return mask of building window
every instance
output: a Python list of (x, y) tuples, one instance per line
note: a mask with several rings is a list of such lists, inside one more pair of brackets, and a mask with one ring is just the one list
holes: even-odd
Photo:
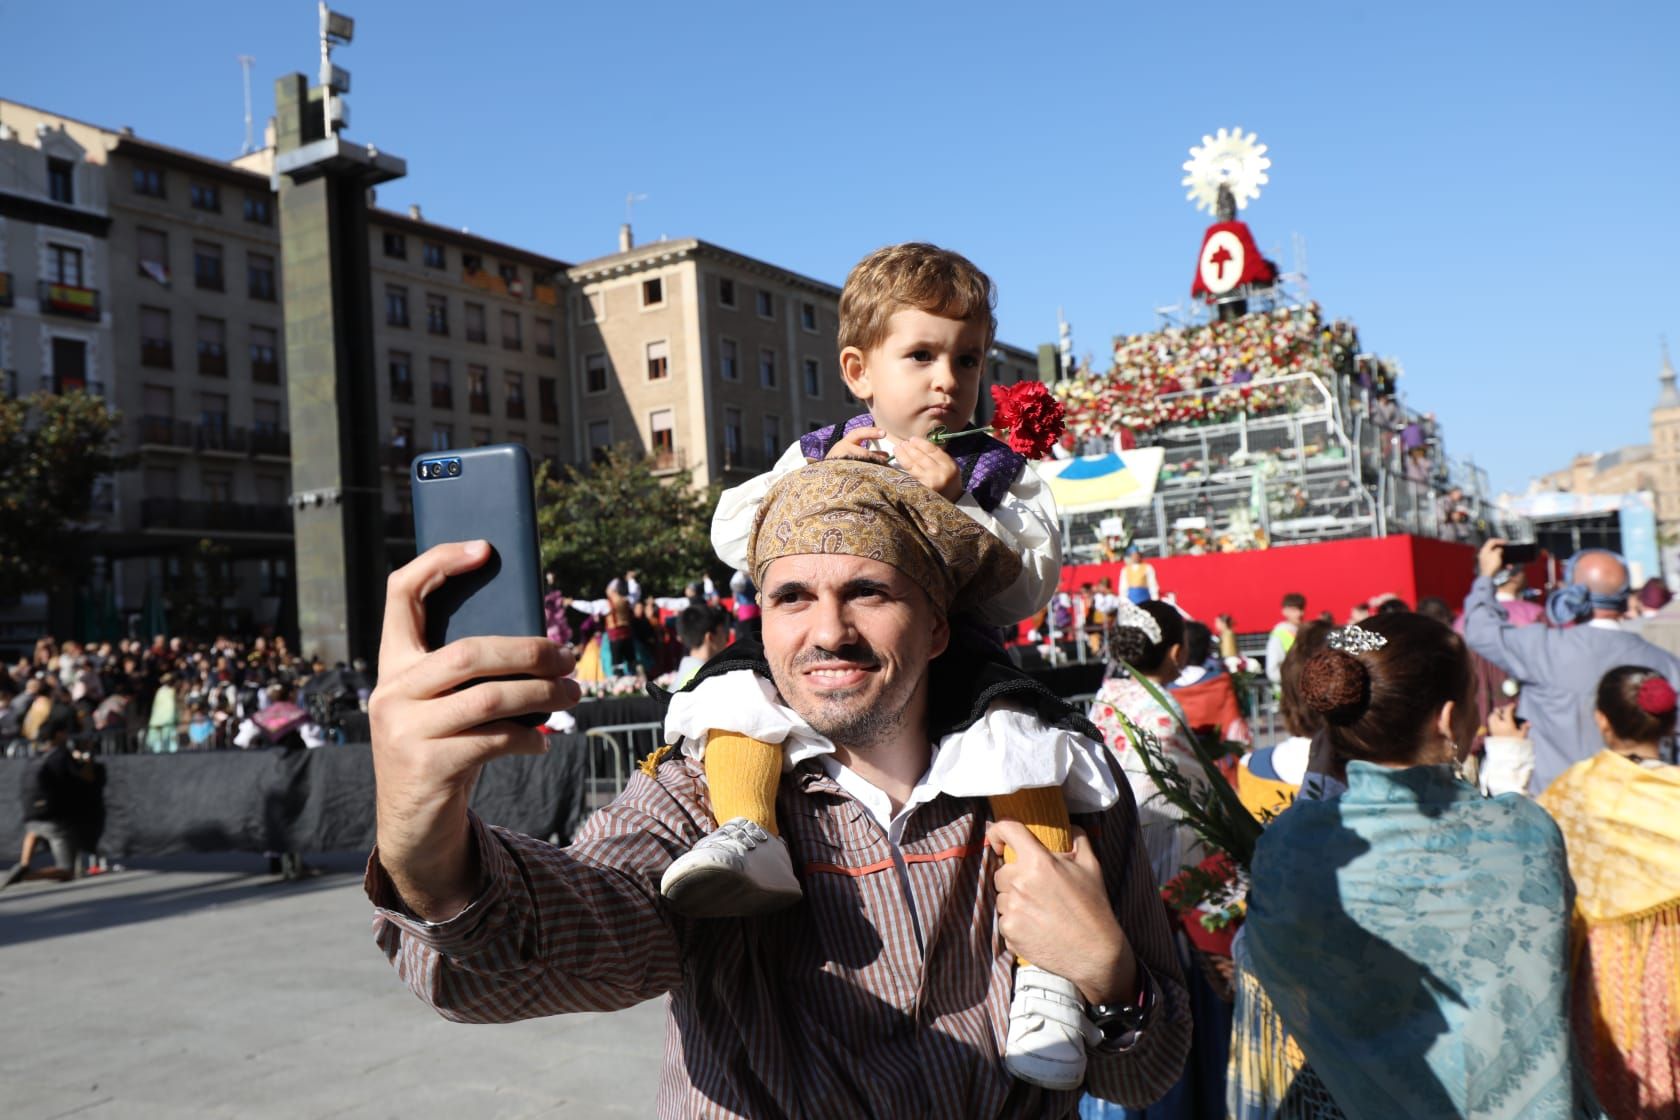
[(489, 445), (492, 441), (492, 433), (490, 428), (475, 427), (470, 430), (470, 438), (473, 446), (480, 447)]
[(820, 363), (818, 359), (812, 358), (806, 358), (803, 362), (804, 391), (808, 397), (817, 398), (821, 396), (821, 384)]
[(735, 283), (731, 278), (720, 278), (718, 284), (718, 295), (720, 307), (732, 308), (736, 307)]
[(131, 182), (134, 193), (161, 199), (166, 197), (164, 173), (159, 168), (137, 166), (133, 168)]
[(488, 385), (488, 368), (481, 365), (469, 365), (467, 368), (469, 384), (468, 408), (470, 412), (487, 415), (490, 411), (490, 397)]
[(462, 252), (462, 269), (465, 274), (473, 275), (483, 271), (482, 257), (478, 254)]
[(273, 257), (265, 254), (249, 253), (247, 257), (248, 291), (249, 298), (266, 301), (274, 301), (276, 297), (275, 262)]
[(253, 382), (277, 385), (280, 381), (280, 369), (277, 356), (277, 332), (272, 328), (253, 325), (250, 329), (250, 357)]
[(724, 409), (724, 457), (726, 466), (743, 465), (743, 450), (744, 442), (741, 409), (730, 407)]
[(81, 288), (84, 282), (83, 257), (81, 249), (52, 243), (48, 243), (47, 279), (51, 283)]
[(597, 294), (588, 292), (579, 294), (577, 305), (577, 322), (581, 324), (596, 322), (600, 317), (600, 307)]
[(69, 205), (74, 203), (74, 165), (71, 161), (48, 157), (47, 162), (47, 172), (49, 195), (52, 201)]
[(223, 393), (202, 392), (200, 396), (201, 403), (200, 420), (203, 427), (210, 432), (225, 436), (228, 428), (228, 396)]
[(435, 357), (430, 359), (430, 378), (432, 405), (438, 408), (453, 408), (452, 375), (449, 359)]
[(221, 246), (206, 242), (194, 242), (194, 271), (196, 288), (205, 290), (222, 291), (225, 287), (222, 250)]
[(409, 327), (408, 299), (406, 287), (387, 285), (386, 292), (387, 325), (405, 327)]
[(815, 304), (808, 302), (802, 302), (800, 315), (802, 330), (814, 333), (817, 329), (817, 316)]
[(432, 445), (434, 450), (446, 450), (453, 446), (453, 437), (452, 426), (447, 423), (435, 423), (432, 430)]
[[(212, 505), (227, 505), (233, 502), (233, 477), (231, 472), (218, 470), (204, 470), (201, 476), (205, 501)], [(224, 403), (224, 412), (220, 414), (221, 425), (219, 429), (210, 419), (215, 414), (207, 412), (203, 413), (203, 425), (209, 431), (225, 431), (226, 419)]]
[(720, 342), (720, 374), (723, 380), (730, 381), (738, 381), (740, 376), (739, 365), (738, 344), (734, 339), (722, 338)]
[(440, 243), (427, 241), (423, 243), (423, 263), (427, 268), (446, 269), (446, 255), (445, 246)]
[(585, 393), (595, 394), (605, 392), (608, 386), (608, 372), (607, 359), (605, 353), (592, 353), (585, 358)]
[(408, 352), (390, 351), (388, 355), (388, 380), (391, 400), (395, 402), (410, 403), (413, 399), (413, 391), (411, 357)]
[(190, 187), (190, 196), (191, 206), (195, 209), (213, 212), (220, 212), (221, 208), (219, 186), (214, 184), (198, 183), (192, 183)]
[(674, 469), (680, 465), (677, 458), (674, 440), (674, 414), (672, 410), (667, 409), (650, 413), (650, 448), (653, 469), (658, 470)]
[(426, 297), (427, 329), (430, 334), (444, 336), (449, 335), (448, 318), (448, 304), (446, 295), (429, 292)]
[(170, 272), (168, 262), (168, 241), (166, 232), (140, 227), (137, 231), (137, 255), (138, 273), (164, 285), (170, 283)]
[(406, 259), (406, 239), (403, 234), (389, 231), (385, 231), (383, 235), (383, 251), (386, 258)]
[(521, 294), (522, 288), (517, 267), (504, 262), (498, 262), (497, 270), (500, 278), (508, 288), (511, 293), (516, 295)]
[(244, 220), (256, 224), (268, 226), (273, 224), (272, 201), (269, 197), (260, 195), (246, 194), (243, 201), (243, 212)]
[[(281, 431), (281, 406), (278, 401), (257, 399), (252, 402), (253, 409), (252, 422), (252, 431), (266, 435), (272, 435)], [(279, 485), (279, 480), (271, 477), (258, 475), (256, 479), (259, 498), (267, 498), (264, 504), (284, 504), (284, 495)], [(281, 492), (264, 495), (265, 489)]]
[(763, 461), (767, 464), (774, 463), (782, 452), (782, 441), (779, 417), (767, 415), (763, 419)]
[(664, 302), (663, 282), (661, 277), (654, 277), (643, 282), (642, 289), (642, 302), (644, 307), (658, 306)]
[(522, 334), (521, 321), (518, 312), (504, 309), (500, 314), (501, 330), (501, 338), (503, 349), (518, 350), (522, 349)]
[(51, 340), (52, 389), (55, 394), (84, 391), (88, 388), (87, 343), (81, 340), (54, 336)]
[(758, 316), (768, 319), (774, 319), (774, 301), (771, 293), (761, 289), (756, 292), (756, 303)]
[(487, 339), (485, 308), (483, 304), (469, 303), (464, 303), (464, 326), (465, 336), (468, 342), (484, 343)]
[(550, 319), (536, 318), (534, 322), (534, 349), (539, 356), (552, 357), (556, 356), (555, 327), (554, 321)]
[(539, 414), (542, 422), (550, 424), (558, 423), (557, 383), (554, 377), (538, 377)]
[(592, 460), (597, 463), (603, 461), (611, 447), (611, 429), (609, 420), (591, 420), (588, 425), (588, 445)]
[(648, 380), (660, 380), (668, 378), (669, 374), (668, 353), (668, 343), (664, 341), (649, 342), (646, 347)]
[(206, 376), (227, 377), (225, 321), (217, 318), (201, 317), (197, 321), (197, 364), (199, 373)]
[(771, 349), (761, 349), (759, 367), (761, 387), (766, 388), (775, 388), (777, 383), (776, 376), (776, 358), (775, 351)]
[(162, 308), (142, 307), (140, 316), (141, 336), (141, 364), (148, 367), (168, 369), (173, 367), (171, 320), (170, 311)]
[(526, 416), (523, 372), (509, 370), (505, 372), (504, 379), (506, 394), (506, 414), (508, 419), (523, 420)]
[(174, 392), (171, 386), (145, 385), (143, 393), (143, 417), (169, 420), (174, 418)]

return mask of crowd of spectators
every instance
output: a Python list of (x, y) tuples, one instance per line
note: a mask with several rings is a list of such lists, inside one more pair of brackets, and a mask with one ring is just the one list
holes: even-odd
[(255, 716), (274, 703), (297, 703), (311, 717), (298, 728), (306, 745), (317, 746), (331, 739), (344, 713), (359, 709), (374, 683), (364, 663), (329, 668), (319, 657), (306, 658), (291, 650), (283, 637), (258, 636), (248, 639), (220, 636), (208, 641), (158, 635), (149, 642), (140, 639), (87, 643), (42, 637), (32, 651), (0, 671), (0, 746), (9, 756), (33, 753), (48, 745), (43, 732), (57, 714), (67, 721), (72, 740), (96, 742), (102, 752), (143, 751), (157, 753), (260, 745), (263, 739)]

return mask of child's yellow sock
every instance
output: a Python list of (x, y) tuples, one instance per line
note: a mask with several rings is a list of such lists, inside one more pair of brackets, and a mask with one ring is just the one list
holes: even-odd
[(715, 817), (720, 823), (742, 816), (758, 824), (772, 835), (779, 835), (776, 822), (775, 799), (781, 776), (783, 753), (781, 745), (768, 743), (732, 732), (713, 731), (708, 736), (703, 763)]
[[(1050, 852), (1067, 853), (1072, 851), (1072, 826), (1061, 787), (1039, 787), (991, 797), (989, 800), (994, 820), (1013, 820), (1023, 824)], [(1013, 848), (1005, 845), (1004, 861), (1011, 864), (1017, 858)], [(1018, 964), (1027, 965), (1027, 960), (1018, 958)]]

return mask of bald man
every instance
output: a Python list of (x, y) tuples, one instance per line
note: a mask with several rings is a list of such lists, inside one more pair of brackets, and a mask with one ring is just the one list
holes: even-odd
[(1562, 770), (1601, 751), (1604, 742), (1593, 719), (1597, 686), (1606, 672), (1619, 666), (1638, 666), (1657, 671), (1680, 688), (1680, 659), (1622, 628), (1630, 589), (1627, 568), (1615, 554), (1600, 550), (1583, 551), (1571, 561), (1571, 584), (1553, 593), (1546, 610), (1554, 626), (1515, 626), (1497, 597), (1493, 578), (1504, 566), (1504, 540), (1490, 539), (1479, 552), (1479, 575), (1464, 603), (1464, 637), (1471, 648), (1521, 683), (1518, 715), (1529, 721), (1535, 761), (1529, 791), (1538, 795)]

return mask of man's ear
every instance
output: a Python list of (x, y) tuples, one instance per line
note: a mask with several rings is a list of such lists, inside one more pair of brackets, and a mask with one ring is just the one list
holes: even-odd
[(848, 346), (841, 351), (839, 356), (841, 376), (846, 387), (853, 397), (861, 401), (871, 400), (873, 396), (866, 356), (863, 350), (855, 346)]
[(934, 625), (931, 630), (931, 645), (929, 653), (929, 661), (944, 653), (948, 647), (950, 638), (950, 626), (947, 616), (942, 612), (936, 612)]

